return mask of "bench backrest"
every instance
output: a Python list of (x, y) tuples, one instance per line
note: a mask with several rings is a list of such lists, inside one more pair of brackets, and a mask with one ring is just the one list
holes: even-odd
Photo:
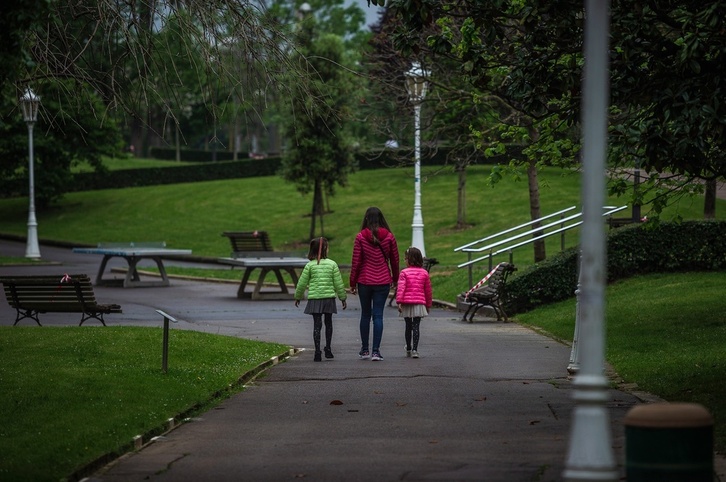
[(260, 256), (261, 253), (269, 253), (274, 251), (267, 232), (265, 231), (253, 231), (249, 232), (223, 232), (222, 235), (229, 238), (232, 248), (232, 257)]
[(430, 272), (431, 268), (437, 264), (439, 264), (439, 262), (436, 258), (432, 258), (424, 257), (423, 262), (423, 266), (422, 266), (426, 271)]
[(496, 274), (498, 275), (498, 283), (500, 287), (505, 285), (507, 280), (511, 273), (517, 270), (514, 265), (510, 263), (506, 262), (502, 262), (499, 266)]
[(15, 308), (21, 307), (32, 308), (41, 312), (45, 309), (55, 311), (64, 311), (75, 312), (82, 308), (96, 305), (96, 300), (90, 278), (84, 274), (69, 275), (67, 280), (64, 275), (1, 277), (0, 281), (3, 285), (4, 293), (9, 304)]
[(97, 248), (165, 248), (167, 244), (163, 241), (161, 242), (130, 242), (126, 243), (110, 242), (106, 243), (102, 242), (97, 244)]
[(481, 290), (492, 291), (500, 291), (505, 285), (510, 274), (517, 270), (513, 264), (506, 262), (502, 262), (497, 267), (495, 271), (485, 284), (473, 292)]

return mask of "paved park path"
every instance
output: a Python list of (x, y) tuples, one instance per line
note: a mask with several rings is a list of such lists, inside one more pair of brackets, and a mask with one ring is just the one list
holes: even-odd
[[(470, 324), (462, 321), (459, 312), (436, 309), (423, 321), (419, 360), (404, 357), (403, 325), (394, 308), (387, 308), (381, 363), (357, 359), (359, 303), (351, 296), (349, 308), (335, 316), (334, 359), (312, 362), (311, 318), (289, 301), (253, 301), (236, 299), (236, 285), (173, 280), (170, 287), (128, 289), (96, 287), (97, 299), (122, 305), (124, 314), (106, 316), (108, 325), (161, 326), (162, 319), (154, 310), (161, 309), (181, 320), (173, 329), (185, 329), (283, 343), (303, 350), (270, 369), (241, 392), (206, 413), (100, 469), (88, 478), (88, 482), (191, 481), (562, 481), (573, 407), (572, 386), (567, 374), (570, 347), (516, 324), (481, 318)], [(42, 257), (61, 264), (24, 267), (0, 267), (0, 275), (17, 274), (95, 273), (100, 258), (74, 254), (67, 248), (41, 246)], [(622, 421), (628, 410), (648, 398), (642, 394), (612, 389), (606, 393), (613, 450), (624, 478), (624, 432)], [(0, 241), (2, 255), (23, 256), (24, 244)], [(44, 325), (48, 327), (76, 322), (61, 314), (43, 315)], [(5, 302), (0, 307), (0, 323), (11, 325), (15, 315)]]

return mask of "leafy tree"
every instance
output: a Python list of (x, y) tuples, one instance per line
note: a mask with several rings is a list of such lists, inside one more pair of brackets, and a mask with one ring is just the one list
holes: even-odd
[[(101, 157), (117, 154), (122, 146), (120, 132), (114, 117), (101, 118), (97, 115), (104, 112), (105, 107), (97, 96), (88, 97), (84, 89), (75, 89), (73, 81), (46, 83), (40, 92), (42, 102), (34, 132), (34, 165), (36, 204), (40, 210), (62, 197), (72, 179), (69, 168), (80, 161), (85, 161), (102, 171)], [(27, 191), (28, 165), (28, 131), (17, 108), (17, 99), (4, 97), (1, 111), (10, 113), (0, 119), (0, 128), (4, 134), (0, 136), (0, 176), (8, 186), (21, 186), (23, 195)], [(69, 102), (67, 92), (76, 90), (78, 96)], [(22, 192), (11, 192), (17, 196)]]
[[(726, 5), (719, 1), (697, 2), (682, 0), (674, 2), (614, 2), (611, 8), (611, 85), (612, 101), (610, 165), (614, 168), (641, 167), (652, 173), (634, 201), (643, 200), (648, 192), (657, 194), (652, 206), (657, 212), (669, 201), (664, 189), (681, 194), (702, 189), (693, 179), (711, 181), (726, 174), (721, 132), (726, 121), (726, 108), (721, 101), (720, 69), (724, 42), (724, 16)], [(459, 71), (472, 85), (492, 91), (524, 115), (524, 128), (537, 133), (527, 140), (547, 162), (572, 161), (577, 159), (578, 146), (577, 133), (580, 117), (580, 82), (582, 71), (583, 3), (575, 0), (515, 0), (500, 2), (450, 2), (389, 0), (388, 7), (400, 15), (407, 27), (399, 32), (397, 45), (403, 52), (419, 49), (418, 33), (435, 25), (439, 30), (428, 37), (427, 50), (458, 58)], [(625, 183), (616, 178), (613, 191), (623, 191)], [(498, 77), (505, 81), (492, 83)]]
[[(424, 101), (422, 135), (426, 147), (430, 150), (446, 147), (448, 162), (459, 174), (456, 227), (462, 229), (470, 226), (466, 221), (466, 167), (470, 164), (483, 161), (487, 154), (494, 155), (498, 153), (485, 141), (486, 137), (496, 138), (501, 120), (511, 115), (511, 109), (499, 99), (468, 84), (465, 78), (458, 73), (455, 59), (419, 48), (419, 54), (410, 53), (422, 63), (430, 74), (428, 78), (431, 87)], [(369, 124), (378, 130), (385, 139), (413, 139), (411, 122), (413, 117), (405, 86), (405, 73), (411, 67), (411, 57), (406, 57), (394, 44), (395, 36), (403, 27), (399, 19), (387, 10), (378, 25), (374, 26), (374, 35), (371, 40), (372, 49), (364, 60), (372, 80), (372, 101), (367, 105), (370, 118), (375, 120)], [(424, 29), (419, 35), (421, 44), (425, 45), (427, 37), (438, 32), (433, 28)], [(399, 160), (402, 164), (411, 162), (410, 151), (401, 148)], [(432, 175), (436, 170), (429, 170)]]
[[(517, 155), (528, 152), (519, 148), (529, 135), (536, 136), (538, 131), (532, 127), (533, 122), (526, 114), (512, 105), (498, 93), (496, 87), (506, 76), (502, 68), (492, 72), (491, 78), (480, 82), (475, 82), (470, 72), (460, 66), (461, 53), (452, 47), (444, 51), (429, 41), (444, 32), (450, 42), (455, 43), (454, 28), (464, 29), (463, 21), (453, 15), (437, 24), (423, 25), (417, 30), (408, 29), (392, 14), (386, 13), (374, 39), (375, 44), (373, 61), (375, 77), (387, 79), (383, 83), (389, 91), (397, 76), (399, 86), (403, 84), (400, 63), (406, 64), (410, 55), (420, 59), (434, 72), (431, 76), (435, 95), (426, 100), (428, 111), (434, 111), (424, 131), (429, 138), (436, 139), (436, 144), (451, 146), (449, 159), (459, 174), (457, 227), (464, 228), (468, 226), (465, 219), (466, 167), (471, 163), (480, 161), (489, 156), (502, 155), (508, 144), (517, 144)], [(529, 182), (531, 215), (533, 219), (541, 218), (536, 160), (527, 163), (527, 178)], [(544, 241), (535, 242), (535, 259), (540, 260), (545, 258)], [(398, 74), (391, 72), (391, 65), (397, 66)]]
[[(323, 195), (332, 196), (336, 185), (346, 186), (348, 173), (353, 170), (351, 142), (346, 131), (346, 121), (350, 116), (350, 100), (354, 86), (352, 75), (344, 68), (347, 64), (343, 42), (339, 36), (325, 33), (318, 36), (314, 32), (315, 18), (307, 18), (302, 23), (300, 47), (293, 56), (295, 62), (305, 66), (308, 70), (304, 79), (291, 79), (291, 88), (294, 93), (290, 106), (291, 110), (285, 126), (289, 144), (283, 156), (283, 179), (295, 183), (299, 192), (306, 194), (312, 192), (313, 196), (310, 231), (310, 238), (316, 237), (316, 218), (320, 218), (320, 234), (324, 235), (323, 215), (325, 210)], [(314, 93), (315, 97), (305, 96), (306, 93)]]

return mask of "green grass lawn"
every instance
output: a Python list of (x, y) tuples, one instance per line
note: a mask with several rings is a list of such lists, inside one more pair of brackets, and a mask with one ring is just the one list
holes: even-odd
[[(655, 394), (668, 401), (701, 403), (711, 411), (715, 419), (715, 446), (722, 452), (726, 451), (726, 305), (724, 290), (726, 284), (726, 272), (707, 273), (654, 274), (621, 281), (609, 286), (606, 293), (606, 359), (626, 383), (637, 383), (639, 389)], [(542, 307), (531, 312), (517, 315), (516, 321), (535, 327), (570, 344), (574, 333), (575, 299), (566, 301)]]
[[(58, 480), (102, 453), (128, 443), (130, 436), (152, 429), (179, 411), (202, 404), (218, 390), (224, 390), (250, 366), (285, 347), (260, 347), (245, 340), (182, 332), (172, 332), (169, 375), (160, 375), (159, 331), (126, 327), (113, 328), (75, 327), (41, 330), (17, 327), (1, 329), (0, 400), (0, 480)], [(230, 248), (222, 231), (265, 229), (277, 250), (306, 250), (311, 199), (275, 177), (209, 182), (68, 194), (59, 205), (38, 214), (39, 238), (78, 244), (131, 241), (166, 241), (170, 248), (191, 248), (197, 256), (228, 256)], [(670, 401), (700, 401), (716, 416), (716, 441), (718, 449), (726, 450), (726, 398), (723, 385), (726, 299), (723, 295), (725, 273), (685, 273), (628, 279), (609, 287), (607, 301), (607, 359), (625, 380)], [(467, 273), (455, 266), (467, 260), (453, 248), (527, 221), (529, 216), (526, 183), (507, 180), (492, 188), (486, 186), (487, 167), (470, 168), (467, 186), (467, 229), (455, 230), (457, 175), (447, 172), (433, 175), (425, 169), (422, 195), (427, 254), (441, 262), (431, 270), (435, 298), (453, 300), (456, 294), (468, 288)], [(331, 241), (331, 257), (343, 265), (349, 263), (353, 241), (365, 209), (373, 204), (382, 208), (403, 250), (410, 243), (413, 196), (411, 168), (356, 172), (329, 202), (331, 211), (325, 218), (325, 234)], [(547, 169), (540, 174), (543, 213), (550, 213), (579, 203), (579, 176)], [(569, 344), (574, 329), (574, 299), (517, 316), (520, 322), (536, 326)], [(0, 233), (26, 234), (27, 199), (4, 199), (0, 201)], [(667, 210), (666, 217), (701, 218), (702, 198)], [(514, 252), (514, 262), (521, 269), (532, 263), (531, 247)], [(101, 414), (113, 412), (113, 417), (90, 418), (79, 414), (91, 409)], [(726, 218), (726, 201), (718, 200), (717, 212), (720, 219)], [(578, 243), (578, 232), (567, 234), (566, 246)], [(138, 392), (153, 389), (149, 407)], [(548, 243), (548, 253), (560, 250), (558, 238)], [(231, 363), (227, 356), (245, 358), (243, 365)], [(86, 443), (97, 437), (104, 442), (97, 448)], [(41, 360), (27, 354), (41, 351), (48, 354)], [(222, 358), (209, 361), (219, 351)], [(39, 418), (38, 410), (51, 414)]]
[(220, 400), (242, 389), (238, 382), (241, 376), (271, 358), (288, 352), (289, 346), (181, 330), (169, 330), (168, 373), (162, 373), (162, 329), (133, 327), (63, 327), (45, 328), (4, 326), (0, 328), (0, 425), (0, 481), (58, 481), (103, 455), (113, 453), (121, 454), (130, 449), (133, 437), (162, 432), (169, 418), (182, 414), (189, 416), (209, 408)]
[[(165, 241), (170, 248), (191, 248), (195, 255), (217, 257), (230, 255), (229, 241), (220, 233), (232, 230), (264, 230), (269, 231), (274, 248), (283, 251), (307, 251), (309, 238), (311, 198), (298, 193), (293, 186), (277, 177), (263, 177), (231, 180), (73, 193), (68, 194), (60, 204), (46, 211), (37, 213), (39, 238), (93, 245), (99, 242)], [(466, 255), (454, 252), (454, 248), (529, 221), (528, 188), (526, 182), (507, 179), (491, 188), (485, 182), (491, 168), (486, 166), (474, 166), (467, 170), (467, 229), (456, 229), (458, 175), (453, 172), (423, 170), (422, 201), (427, 255), (441, 262), (431, 270), (435, 298), (453, 302), (457, 294), (469, 288), (468, 271), (456, 267), (467, 260)], [(325, 216), (324, 234), (331, 240), (330, 257), (342, 265), (350, 264), (353, 241), (367, 207), (375, 205), (382, 209), (397, 238), (401, 253), (411, 242), (413, 203), (412, 169), (397, 168), (357, 172), (350, 176), (348, 187), (338, 189), (336, 195), (329, 200), (330, 213)], [(542, 212), (551, 213), (580, 203), (580, 177), (576, 173), (554, 169), (546, 169), (540, 173)], [(0, 233), (23, 235), (27, 232), (27, 198), (0, 200)], [(681, 215), (684, 219), (702, 218), (702, 198), (668, 210), (666, 217)], [(513, 251), (513, 261), (520, 271), (532, 263), (533, 256), (531, 246)], [(574, 246), (580, 239), (576, 229), (565, 236), (565, 246)], [(547, 249), (550, 254), (560, 250), (560, 237), (549, 238)], [(718, 200), (717, 208), (718, 217), (726, 218), (726, 201)], [(476, 268), (474, 283), (487, 272), (486, 263)], [(620, 204), (617, 199), (609, 199), (608, 204)], [(507, 256), (500, 256), (495, 262), (506, 260)]]

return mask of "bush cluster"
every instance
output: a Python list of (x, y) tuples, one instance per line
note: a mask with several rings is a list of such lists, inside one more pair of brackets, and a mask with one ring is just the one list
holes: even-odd
[[(607, 235), (607, 283), (637, 275), (650, 273), (719, 270), (726, 270), (726, 221), (686, 221), (682, 222), (652, 222), (615, 229)], [(521, 313), (542, 305), (573, 297), (578, 284), (578, 248), (571, 248), (531, 267), (511, 279), (507, 284), (506, 308), (508, 313)]]

